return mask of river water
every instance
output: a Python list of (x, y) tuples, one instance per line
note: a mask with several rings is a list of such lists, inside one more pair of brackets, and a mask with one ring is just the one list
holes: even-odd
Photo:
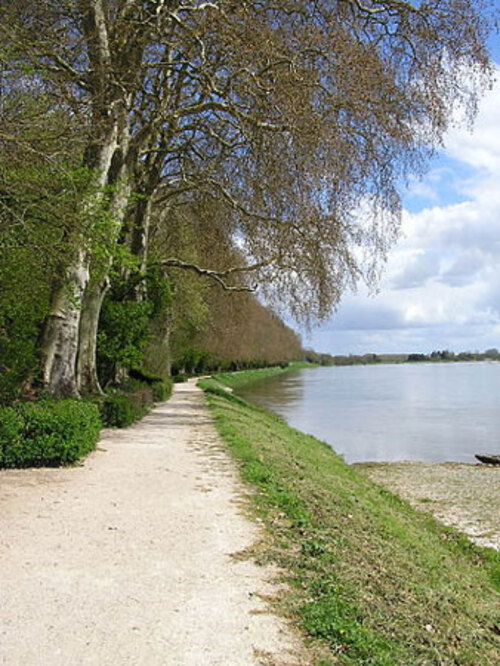
[(238, 392), (242, 397), (280, 415), (292, 426), (327, 442), (348, 462), (387, 461), (475, 462), (474, 453), (500, 453), (500, 363), (471, 362), (467, 363), (426, 363), (312, 368), (284, 374), (257, 382)]

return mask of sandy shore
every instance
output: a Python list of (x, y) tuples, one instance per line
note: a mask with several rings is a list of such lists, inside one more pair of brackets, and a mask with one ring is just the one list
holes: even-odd
[(239, 483), (232, 463), (223, 449), (199, 391), (192, 382), (178, 386), (172, 398), (131, 429), (106, 432), (97, 449), (81, 468), (0, 471), (0, 663), (5, 666), (189, 666), (252, 666), (258, 664), (307, 664), (300, 642), (283, 620), (272, 615), (264, 598), (278, 592), (271, 582), (272, 572), (234, 555), (247, 548), (260, 536), (256, 526), (243, 515), (244, 490)]
[(500, 467), (481, 465), (452, 463), (436, 464), (413, 462), (406, 463), (362, 464), (356, 465), (357, 469), (362, 469), (371, 479), (399, 495), (418, 509), (429, 512), (445, 524), (456, 527), (479, 545), (493, 547), (500, 551)]

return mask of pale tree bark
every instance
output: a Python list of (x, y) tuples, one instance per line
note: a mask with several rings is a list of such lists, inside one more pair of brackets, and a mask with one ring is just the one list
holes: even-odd
[(69, 239), (78, 249), (73, 260), (67, 268), (61, 284), (53, 295), (50, 313), (46, 320), (42, 338), (41, 353), (41, 377), (43, 389), (58, 397), (79, 395), (76, 371), (80, 325), (85, 293), (89, 280), (91, 255), (89, 238), (92, 234), (92, 218), (105, 193), (104, 189), (109, 183), (113, 160), (118, 146), (119, 128), (117, 112), (119, 101), (108, 96), (109, 84), (112, 62), (103, 0), (80, 0), (79, 4), (83, 19), (83, 30), (88, 46), (91, 75), (90, 79), (93, 96), (90, 141), (85, 158), (85, 166), (91, 169), (94, 175), (90, 194), (83, 196), (81, 216), (83, 222), (90, 222), (90, 231), (75, 230), (74, 238)]
[(74, 396), (78, 393), (75, 379), (75, 363), (78, 346), (78, 333), (83, 295), (88, 281), (89, 275), (87, 252), (83, 249), (78, 252), (75, 262), (66, 272), (66, 281), (54, 292), (50, 313), (46, 320), (41, 349), (42, 362), (41, 371), (41, 377), (43, 388), (57, 397)]
[[(53, 295), (50, 313), (46, 320), (43, 333), (41, 349), (41, 378), (43, 389), (58, 397), (78, 395), (76, 364), (79, 342), (79, 331), (85, 291), (88, 284), (90, 273), (90, 253), (85, 238), (78, 235), (74, 241), (83, 245), (78, 250), (73, 261), (66, 270), (64, 279)], [(94, 181), (95, 185), (93, 200), (83, 204), (82, 216), (91, 217), (93, 208), (102, 196), (102, 188), (107, 182), (112, 159), (117, 146), (117, 133), (113, 129), (101, 149), (99, 158), (100, 166)]]
[[(91, 277), (85, 291), (82, 303), (82, 310), (79, 325), (79, 335), (76, 364), (76, 384), (78, 392), (85, 394), (97, 394), (102, 392), (98, 379), (96, 359), (97, 347), (97, 338), (99, 319), (102, 304), (110, 283), (109, 274), (113, 260), (113, 253), (110, 248), (107, 257), (97, 269), (96, 274)], [(109, 174), (108, 183), (112, 189), (110, 196), (109, 210), (112, 224), (107, 241), (111, 248), (117, 240), (124, 221), (132, 189), (131, 168), (134, 156), (129, 153), (130, 143), (130, 138), (127, 113), (124, 109), (120, 116), (118, 145)]]
[(84, 295), (82, 313), (79, 324), (79, 332), (77, 366), (77, 371), (76, 375), (78, 392), (83, 395), (90, 394), (98, 394), (102, 393), (97, 373), (96, 354), (97, 336), (100, 312), (104, 298), (109, 287), (109, 280), (107, 277), (98, 281), (91, 281), (87, 287)]
[(141, 273), (145, 273), (147, 266), (147, 258), (149, 239), (149, 234), (151, 222), (151, 211), (153, 199), (152, 193), (149, 193), (146, 198), (140, 201), (137, 207), (134, 218), (134, 224), (131, 247), (133, 255), (138, 258), (138, 267)]
[[(153, 202), (153, 189), (139, 200), (134, 212), (133, 227), (130, 245), (132, 254), (136, 257), (138, 269), (141, 275), (145, 275), (147, 270), (148, 257), (149, 237), (151, 222), (151, 214)], [(147, 296), (146, 282), (142, 280), (137, 283), (135, 290), (135, 296), (138, 301), (144, 300)]]
[(162, 377), (169, 377), (171, 374), (172, 362), (171, 343), (170, 339), (172, 333), (174, 320), (172, 310), (152, 322), (151, 338), (144, 354), (144, 367), (151, 372)]
[[(83, 394), (102, 393), (98, 380), (96, 360), (97, 350), (97, 338), (99, 319), (102, 304), (106, 293), (109, 288), (109, 272), (111, 268), (113, 259), (111, 253), (103, 267), (99, 270), (98, 275), (91, 279), (84, 294), (82, 311), (79, 326), (79, 337), (76, 373), (77, 390)], [(130, 181), (127, 176), (126, 163), (120, 170), (120, 174), (110, 208), (114, 229), (109, 240), (113, 243), (117, 240), (124, 218), (131, 191)]]

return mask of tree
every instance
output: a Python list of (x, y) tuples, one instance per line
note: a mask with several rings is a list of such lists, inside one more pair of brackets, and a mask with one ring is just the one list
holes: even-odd
[[(82, 190), (78, 210), (82, 219), (100, 219), (103, 206), (108, 214), (106, 230), (93, 222), (83, 225), (74, 244), (79, 250), (66, 267), (61, 285), (54, 293), (44, 335), (42, 373), (44, 385), (57, 395), (95, 387), (95, 344), (98, 317), (118, 239), (130, 245), (144, 271), (147, 261), (151, 201), (182, 202), (201, 193), (220, 202), (227, 217), (227, 232), (241, 247), (239, 263), (221, 275), (173, 256), (169, 264), (200, 273), (221, 283), (249, 269), (262, 286), (263, 294), (275, 304), (283, 300), (296, 317), (324, 317), (338, 301), (344, 288), (363, 275), (372, 281), (389, 245), (396, 236), (400, 206), (395, 184), (408, 170), (417, 169), (444, 133), (457, 104), (472, 112), (490, 73), (484, 46), (488, 28), (474, 0), (436, 0), (417, 6), (397, 1), (367, 3), (324, 0), (233, 1), (47, 0), (37, 3), (19, 0), (4, 11), (1, 36), (8, 47), (7, 62), (15, 77), (40, 81), (70, 116), (77, 115), (86, 131), (82, 164), (94, 173), (91, 184)], [(362, 247), (366, 261), (360, 261), (358, 248)]]
[[(217, 282), (200, 282), (193, 270), (188, 274), (184, 268), (168, 267), (168, 275), (173, 294), (173, 300), (168, 319), (162, 318), (163, 324), (151, 345), (156, 360), (162, 348), (163, 363), (170, 356), (175, 370), (201, 371), (247, 365), (280, 363), (300, 358), (302, 353), (300, 338), (273, 313), (258, 302), (253, 293), (223, 290)], [(150, 267), (162, 266), (166, 257), (183, 256), (191, 266), (210, 264), (217, 275), (224, 275), (227, 270), (241, 262), (241, 256), (227, 232), (226, 221), (217, 202), (211, 200), (192, 202), (168, 210), (152, 208)], [(248, 279), (244, 275), (232, 275), (234, 289), (243, 289)], [(151, 356), (146, 360), (150, 369), (158, 372), (160, 368), (151, 365)]]
[(65, 113), (61, 113), (52, 100), (41, 87), (33, 86), (29, 89), (21, 83), (14, 85), (3, 76), (3, 96), (0, 100), (0, 373), (0, 401), (9, 400), (19, 394), (29, 377), (35, 376), (37, 363), (36, 350), (41, 325), (49, 310), (51, 292), (57, 284), (58, 276), (77, 250), (68, 239), (75, 234), (79, 221), (75, 213), (81, 187), (85, 187), (89, 174), (81, 169), (79, 132)]

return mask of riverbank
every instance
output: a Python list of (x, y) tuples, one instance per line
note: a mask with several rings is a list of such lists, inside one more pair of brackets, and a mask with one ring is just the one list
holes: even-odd
[[(202, 381), (219, 431), (240, 467), (242, 477), (253, 491), (253, 511), (266, 526), (268, 537), (253, 553), (260, 561), (276, 563), (285, 573), (282, 580), (288, 584), (288, 593), (278, 602), (282, 612), (294, 620), (314, 643), (327, 649), (329, 655), (317, 664), (370, 664), (384, 666), (432, 664), (497, 665), (500, 651), (497, 614), (500, 584), (500, 555), (492, 550), (477, 547), (454, 530), (440, 525), (432, 517), (418, 511), (343, 462), (328, 446), (287, 426), (280, 418), (247, 403), (225, 389), (229, 382), (217, 380)], [(231, 387), (243, 386), (246, 375), (240, 373), (231, 379)]]
[(240, 386), (247, 386), (260, 381), (273, 377), (298, 370), (314, 368), (320, 367), (319, 364), (299, 361), (295, 361), (281, 366), (272, 366), (265, 368), (260, 368), (249, 370), (244, 370), (224, 373), (220, 373), (216, 375), (218, 381), (225, 386), (229, 388), (237, 388)]
[(405, 463), (370, 463), (356, 464), (368, 477), (409, 502), (416, 508), (431, 514), (445, 524), (456, 528), (465, 534), (478, 545), (500, 549), (500, 468), (479, 464), (403, 462)]

